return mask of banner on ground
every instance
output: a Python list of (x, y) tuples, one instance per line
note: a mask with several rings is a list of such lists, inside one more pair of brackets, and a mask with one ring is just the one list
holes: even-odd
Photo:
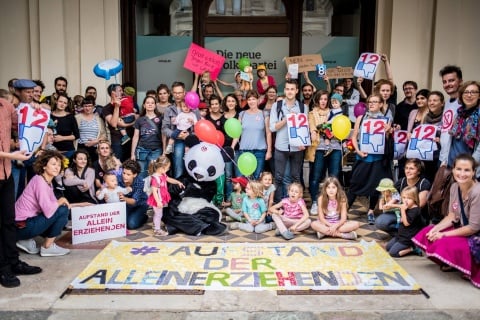
[(71, 283), (72, 289), (89, 290), (169, 290), (283, 290), (342, 290), (393, 291), (400, 293), (405, 290), (419, 290), (419, 284), (375, 242), (345, 243), (186, 243), (160, 242), (122, 242), (112, 241)]

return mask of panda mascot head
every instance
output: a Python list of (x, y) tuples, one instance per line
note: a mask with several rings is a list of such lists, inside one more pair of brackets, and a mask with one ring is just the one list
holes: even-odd
[(184, 160), (185, 166), (188, 173), (194, 180), (200, 182), (213, 181), (222, 175), (225, 169), (225, 165), (220, 148), (212, 144), (201, 142), (191, 147), (185, 155)]

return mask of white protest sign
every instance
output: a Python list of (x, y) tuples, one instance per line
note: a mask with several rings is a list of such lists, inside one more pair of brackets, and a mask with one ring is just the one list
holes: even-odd
[(28, 104), (21, 102), (17, 108), (18, 114), (18, 131), (20, 147), (20, 150), (25, 150), (29, 153), (35, 152), (41, 145), (45, 134), (48, 122), (50, 118), (50, 110), (44, 109), (36, 109)]
[(407, 145), (408, 143), (408, 131), (404, 130), (395, 130), (393, 135), (394, 139), (394, 159), (397, 160), (401, 159), (405, 154)]
[(407, 158), (416, 158), (425, 161), (429, 161), (433, 160), (433, 154), (437, 147), (435, 141), (436, 133), (437, 129), (435, 125), (426, 124), (415, 127), (412, 131), (406, 155)]
[(304, 146), (310, 146), (311, 144), (310, 133), (307, 115), (303, 113), (296, 114), (292, 113), (287, 116), (287, 126), (289, 142), (291, 146), (297, 146), (295, 147)]
[(374, 53), (362, 53), (360, 56), (354, 69), (353, 75), (357, 77), (365, 78), (366, 79), (373, 80), (375, 74), (379, 63), (381, 60), (381, 55)]
[(298, 79), (299, 65), (297, 64), (289, 64), (288, 67), (288, 73), (290, 74), (290, 78), (293, 79)]
[(367, 119), (363, 121), (360, 130), (360, 137), (361, 137), (359, 141), (360, 145), (360, 150), (369, 154), (384, 154), (385, 146), (385, 131), (384, 127), (387, 122), (387, 119)]
[(116, 203), (111, 203), (94, 205), (82, 207), (75, 207), (71, 209), (72, 221), (72, 244), (82, 243), (126, 236), (126, 202), (118, 202)]

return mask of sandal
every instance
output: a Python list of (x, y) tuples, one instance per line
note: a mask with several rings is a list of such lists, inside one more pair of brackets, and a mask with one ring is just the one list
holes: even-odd
[(440, 266), (440, 270), (443, 272), (453, 272), (458, 271), (453, 267), (445, 264)]

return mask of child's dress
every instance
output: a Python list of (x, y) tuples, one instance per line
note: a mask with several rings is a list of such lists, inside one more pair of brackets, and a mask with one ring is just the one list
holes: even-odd
[[(153, 174), (152, 177), (151, 182), (151, 186), (154, 187), (158, 188), (158, 194), (162, 202), (162, 206), (166, 206), (169, 202), (171, 199), (171, 197), (168, 191), (167, 184), (167, 178), (168, 178), (166, 174), (158, 175)], [(153, 207), (157, 207), (158, 205), (154, 197), (153, 193), (149, 195), (147, 200), (147, 204)]]
[(325, 219), (328, 223), (333, 224), (337, 224), (340, 220), (340, 215), (338, 211), (338, 204), (337, 200), (328, 200), (327, 209), (327, 213), (325, 213)]

